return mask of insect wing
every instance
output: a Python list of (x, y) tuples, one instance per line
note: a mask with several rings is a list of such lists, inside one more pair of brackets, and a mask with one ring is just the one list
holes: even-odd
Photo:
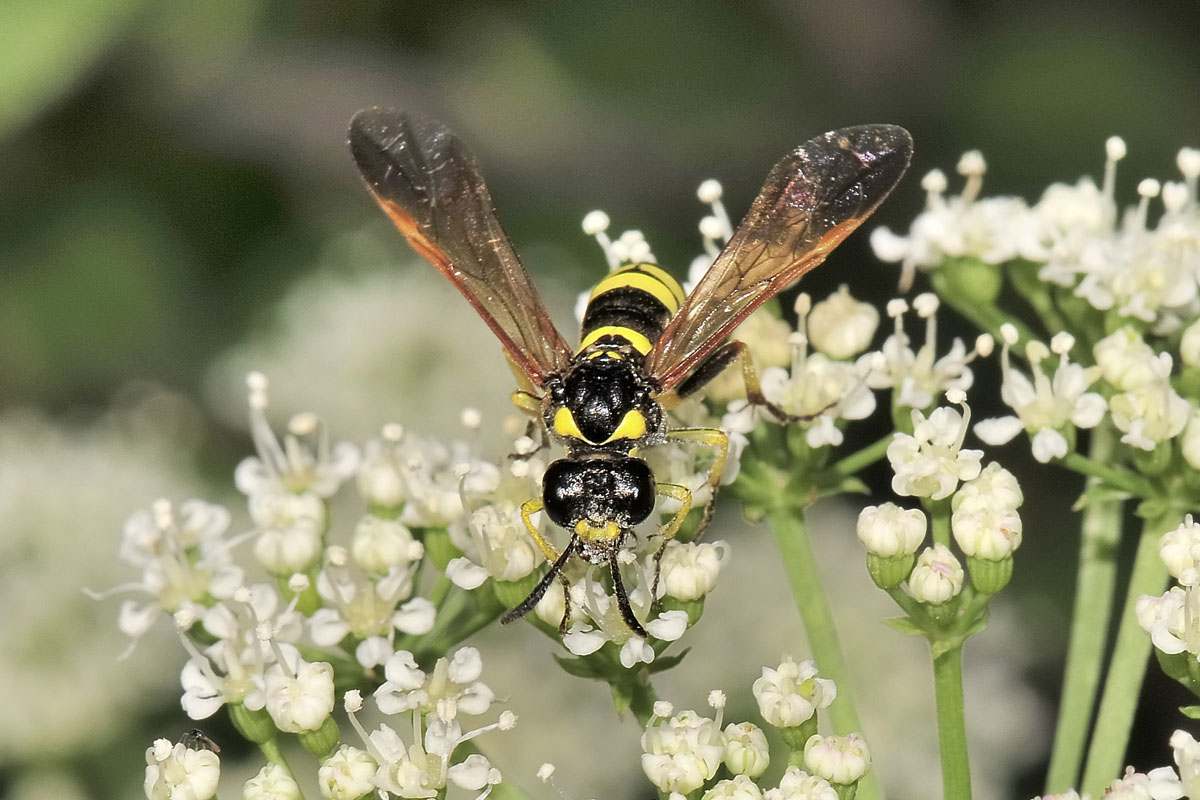
[(913, 141), (905, 129), (890, 125), (867, 125), (836, 130), (810, 140), (775, 165), (747, 215), (727, 245), (684, 302), (647, 357), (646, 368), (665, 392), (678, 384), (753, 311), (815, 267), (879, 205), (897, 183), (910, 162)]
[(367, 109), (356, 114), (349, 127), (349, 148), (368, 189), (415, 250), (449, 278), (499, 338), (511, 362), (539, 388), (547, 375), (563, 371), (570, 360), (570, 349), (553, 324), (494, 213), (493, 204), (476, 159), (451, 130), (440, 123), (415, 115), (388, 109)]

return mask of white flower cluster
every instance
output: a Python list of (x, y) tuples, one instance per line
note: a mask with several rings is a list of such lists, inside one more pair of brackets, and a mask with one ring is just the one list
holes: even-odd
[[(749, 722), (731, 723), (721, 728), (726, 695), (719, 691), (711, 692), (707, 701), (717, 711), (713, 719), (688, 710), (676, 713), (669, 702), (656, 702), (652, 717), (641, 739), (643, 771), (663, 795), (691, 795), (706, 787), (701, 800), (834, 800), (861, 779), (871, 764), (866, 743), (859, 734), (826, 737), (815, 733), (817, 709), (828, 707), (837, 694), (833, 682), (819, 677), (812, 661), (796, 662), (787, 656), (777, 668), (763, 668), (762, 676), (754, 682), (753, 691), (764, 719), (774, 727), (801, 733), (794, 741), (784, 736), (805, 767), (789, 766), (777, 787), (764, 788), (755, 783), (769, 767), (769, 750), (763, 729)], [(722, 765), (732, 777), (711, 783)]]
[[(1125, 774), (1111, 783), (1106, 789), (1103, 795), (1104, 800), (1195, 800), (1200, 799), (1200, 743), (1190, 734), (1182, 730), (1176, 730), (1170, 738), (1176, 768), (1166, 766), (1153, 769), (1146, 773), (1137, 772), (1131, 767), (1127, 768)], [(1040, 796), (1032, 800), (1092, 800), (1089, 794), (1080, 794), (1073, 789), (1063, 793)]]
[(428, 674), (418, 668), (411, 652), (396, 651), (385, 663), (386, 682), (375, 691), (376, 704), (383, 714), (407, 714), (410, 719), (401, 729), (412, 733), (408, 743), (398, 730), (385, 722), (369, 733), (356, 716), (362, 708), (362, 697), (356, 689), (346, 694), (344, 703), (350, 722), (362, 742), (362, 748), (343, 744), (323, 761), (318, 775), (322, 796), (331, 800), (351, 800), (376, 791), (380, 797), (421, 798), (443, 793), (448, 783), (475, 793), (480, 800), (486, 797), (501, 780), (500, 772), (483, 756), (475, 753), (456, 763), (451, 759), (458, 746), (488, 731), (513, 729), (518, 718), (510, 711), (504, 711), (495, 723), (464, 731), (462, 718), (487, 713), (496, 697), (490, 688), (479, 680), (483, 662), (477, 649), (465, 646), (448, 658), (440, 658)]
[[(970, 565), (973, 585), (990, 595), (1006, 584), (1011, 574), (1012, 554), (1021, 543), (1023, 527), (1018, 510), (1024, 499), (1015, 477), (996, 462), (980, 467), (981, 452), (961, 449), (962, 439), (967, 420), (949, 407), (939, 407), (927, 418), (914, 409), (915, 435), (897, 433), (887, 452), (894, 471), (893, 488), (899, 493), (935, 500), (950, 499), (950, 525), (952, 536)], [(862, 509), (856, 531), (868, 554), (868, 567), (874, 581), (884, 589), (896, 588), (907, 580), (910, 596), (922, 603), (940, 607), (960, 595), (967, 573), (949, 546), (938, 542), (917, 552), (926, 539), (927, 524), (924, 512), (887, 503)]]
[[(958, 170), (968, 179), (961, 196), (945, 198), (946, 178), (939, 172), (926, 176), (927, 209), (915, 220), (907, 238), (879, 228), (871, 239), (879, 258), (903, 263), (905, 284), (917, 268), (934, 271), (950, 295), (967, 305), (991, 302), (1000, 289), (999, 265), (1012, 269), (1013, 281), (1052, 326), (1069, 327), (1077, 336), (1061, 331), (1050, 336), (1048, 345), (1025, 338), (1013, 325), (1002, 325), (1002, 397), (1014, 414), (980, 422), (975, 431), (988, 444), (1003, 444), (1024, 430), (1030, 436), (1034, 456), (1043, 463), (1066, 457), (1074, 445), (1076, 429), (1094, 428), (1108, 417), (1128, 447), (1149, 453), (1177, 439), (1189, 466), (1200, 464), (1200, 426), (1191, 427), (1199, 406), (1191, 359), (1200, 359), (1200, 204), (1196, 199), (1200, 172), (1200, 150), (1183, 148), (1176, 159), (1182, 182), (1141, 181), (1138, 204), (1121, 214), (1114, 193), (1116, 164), (1125, 154), (1124, 142), (1114, 137), (1106, 145), (1108, 158), (1102, 188), (1087, 178), (1072, 186), (1053, 184), (1033, 207), (1018, 198), (979, 198), (984, 165), (979, 153), (965, 154)], [(1026, 372), (1013, 367), (1009, 353), (1020, 344), (1030, 367)], [(1161, 196), (1163, 211), (1151, 226), (1150, 201)], [(965, 262), (988, 264), (986, 275)], [(1052, 354), (1058, 358), (1052, 370), (1046, 367)], [(1091, 335), (1102, 328), (1107, 336)]]
[[(985, 164), (977, 151), (963, 156), (958, 168), (968, 181), (958, 197), (945, 198), (946, 178), (939, 170), (929, 174), (922, 183), (928, 194), (926, 211), (916, 218), (907, 237), (900, 237), (883, 228), (873, 231), (872, 244), (881, 260), (902, 262), (906, 283), (915, 269), (932, 269), (955, 259), (972, 258), (990, 265), (1022, 259), (1041, 265), (1040, 279), (1070, 289), (1096, 309), (1147, 322), (1160, 331), (1178, 327), (1179, 320), (1197, 316), (1200, 271), (1200, 206), (1196, 203), (1200, 164), (1200, 150), (1182, 148), (1176, 161), (1183, 182), (1144, 180), (1138, 185), (1139, 204), (1120, 215), (1114, 192), (1116, 164), (1125, 154), (1125, 144), (1115, 136), (1106, 143), (1107, 160), (1102, 188), (1086, 177), (1073, 186), (1053, 184), (1033, 207), (1015, 197), (979, 198)], [(1154, 227), (1148, 223), (1150, 200), (1161, 196), (1164, 211)]]

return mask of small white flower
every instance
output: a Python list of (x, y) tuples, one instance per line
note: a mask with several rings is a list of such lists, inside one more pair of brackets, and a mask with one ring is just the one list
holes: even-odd
[(670, 541), (662, 556), (660, 585), (667, 595), (683, 601), (696, 600), (711, 592), (730, 554), (728, 543), (721, 541), (701, 543)]
[(725, 750), (724, 736), (720, 729), (720, 711), (716, 721), (699, 715), (693, 711), (687, 710), (661, 721), (654, 716), (640, 739), (643, 752), (641, 759), (643, 771), (651, 782), (663, 792), (676, 792), (687, 794), (696, 790), (713, 777), (723, 761)]
[(863, 371), (853, 364), (832, 360), (820, 353), (809, 353), (805, 334), (792, 334), (793, 355), (790, 371), (774, 367), (763, 370), (760, 376), (760, 384), (764, 396), (788, 414), (815, 418), (802, 424), (808, 425), (806, 440), (809, 446), (839, 445), (843, 439), (842, 432), (834, 425), (837, 419), (856, 420), (868, 417), (876, 409), (875, 398), (864, 380)]
[(948, 548), (941, 544), (936, 544), (922, 551), (909, 578), (909, 585), (912, 596), (919, 602), (931, 605), (941, 605), (952, 599), (962, 591), (965, 573), (958, 560)]
[(144, 789), (147, 800), (207, 800), (216, 796), (220, 772), (220, 762), (216, 753), (207, 749), (189, 749), (183, 743), (173, 744), (167, 739), (158, 739), (146, 752), (146, 764)]
[(838, 800), (839, 794), (825, 779), (808, 773), (795, 766), (789, 766), (781, 780), (779, 786), (764, 793), (764, 800)]
[(459, 714), (478, 715), (485, 713), (495, 700), (493, 691), (478, 679), (482, 671), (482, 663), (478, 650), (472, 647), (461, 647), (448, 659), (440, 657), (428, 675), (419, 669), (411, 653), (399, 650), (385, 664), (386, 682), (375, 691), (376, 702), (384, 714), (396, 714), (413, 709), (436, 713), (442, 720), (451, 721)]
[(367, 572), (384, 575), (393, 567), (404, 567), (423, 558), (424, 549), (421, 543), (414, 540), (408, 528), (396, 520), (386, 520), (370, 515), (363, 517), (355, 528), (350, 549), (354, 562)]
[(758, 703), (760, 713), (768, 724), (781, 728), (797, 726), (812, 718), (817, 710), (828, 707), (836, 697), (836, 687), (833, 681), (819, 677), (814, 662), (810, 660), (795, 662), (790, 655), (785, 657), (775, 669), (764, 667), (760, 678), (754, 681), (752, 691)]
[(932, 405), (937, 397), (951, 389), (966, 391), (973, 385), (973, 374), (968, 365), (981, 355), (980, 344), (986, 345), (989, 339), (982, 339), (969, 353), (961, 339), (955, 337), (949, 350), (939, 358), (937, 354), (937, 296), (927, 292), (914, 300), (915, 311), (925, 320), (924, 344), (914, 351), (904, 325), (905, 314), (910, 309), (905, 301), (894, 301), (888, 304), (888, 313), (893, 319), (894, 330), (884, 343), (878, 354), (869, 353), (858, 363), (869, 367), (867, 382), (872, 389), (893, 389), (895, 402), (900, 405), (923, 409)]
[(501, 782), (501, 774), (499, 770), (493, 767), (486, 757), (480, 754), (471, 754), (463, 761), (448, 768), (448, 779), (457, 786), (470, 791), (478, 791), (486, 787), (493, 786)]
[(299, 787), (295, 780), (284, 766), (277, 764), (266, 764), (253, 776), (243, 784), (243, 800), (298, 800), (302, 795)]
[(1184, 585), (1194, 585), (1198, 584), (1197, 566), (1200, 559), (1200, 524), (1195, 523), (1190, 513), (1179, 526), (1161, 537), (1159, 544), (1160, 556), (1172, 577)]
[(371, 575), (357, 568), (330, 563), (317, 575), (317, 590), (326, 605), (313, 613), (310, 619), (310, 635), (319, 646), (333, 646), (349, 634), (366, 639), (373, 637), (389, 638), (395, 630), (403, 633), (420, 634), (428, 632), (434, 624), (435, 609), (429, 600), (419, 597), (411, 599), (416, 563), (404, 567), (392, 566), (383, 576)]
[(962, 448), (967, 420), (952, 408), (939, 406), (927, 419), (919, 409), (912, 409), (913, 435), (897, 433), (888, 448), (887, 455), (895, 474), (892, 483), (893, 490), (902, 495), (928, 497), (935, 500), (947, 497), (954, 492), (959, 482), (973, 479), (979, 474), (982, 451)]
[(763, 796), (761, 789), (745, 774), (737, 774), (734, 778), (720, 781), (702, 795), (700, 800), (762, 800)]
[(366, 751), (343, 743), (336, 751), (323, 762), (318, 771), (318, 784), (322, 796), (328, 800), (355, 800), (373, 791), (372, 779), (376, 772), (378, 765)]
[(1059, 363), (1052, 377), (1046, 375), (1041, 363), (1051, 354), (1043, 344), (1034, 341), (1026, 348), (1031, 366), (1032, 379), (1012, 367), (1010, 361), (1010, 343), (1006, 341), (1001, 353), (1002, 373), (1001, 397), (1018, 415), (985, 420), (976, 425), (975, 432), (984, 442), (994, 445), (1004, 444), (1024, 429), (1032, 436), (1032, 451), (1037, 460), (1044, 463), (1066, 455), (1068, 443), (1060, 429), (1070, 425), (1082, 428), (1095, 427), (1103, 418), (1106, 403), (1100, 394), (1085, 390), (1101, 376), (1100, 367), (1084, 367), (1069, 361), (1069, 339), (1056, 341), (1055, 351), (1059, 353)]
[(918, 509), (904, 509), (890, 502), (877, 506), (868, 506), (861, 511), (856, 526), (857, 536), (869, 553), (884, 557), (894, 557), (915, 553), (926, 537), (927, 523), (924, 513)]
[(863, 737), (855, 732), (844, 736), (823, 736), (819, 734), (812, 736), (804, 746), (804, 764), (808, 771), (823, 778), (832, 784), (843, 785), (854, 784), (866, 774), (871, 762), (869, 750)]
[(764, 731), (752, 722), (731, 723), (724, 729), (725, 741), (725, 765), (732, 774), (755, 779), (764, 772), (769, 764), (769, 746)]
[(814, 347), (831, 358), (837, 360), (849, 359), (863, 352), (870, 344), (879, 325), (879, 313), (873, 304), (857, 301), (851, 296), (847, 285), (843, 284), (836, 293), (815, 304), (807, 318), (807, 330)]
[(455, 522), (449, 526), (451, 541), (466, 554), (453, 568), (447, 568), (447, 576), (461, 588), (474, 589), (489, 577), (504, 581), (517, 581), (531, 574), (545, 559), (526, 529), (520, 510), (520, 504), (540, 491), (530, 476), (515, 486), (500, 489), (506, 496), (494, 497), (491, 502), (475, 509), (467, 520)]
[(1124, 775), (1111, 783), (1104, 794), (1104, 800), (1177, 800), (1183, 795), (1179, 793), (1179, 782), (1173, 770), (1168, 767), (1158, 768), (1147, 774), (1135, 772), (1132, 767), (1128, 767)]
[(279, 662), (266, 671), (266, 709), (279, 729), (286, 732), (297, 733), (319, 729), (334, 708), (334, 687), (332, 666), (324, 662), (310, 663), (298, 658), (294, 670)]
[(1105, 380), (1118, 389), (1124, 391), (1134, 390), (1156, 380), (1158, 372), (1155, 362), (1158, 355), (1132, 326), (1125, 326), (1096, 343), (1093, 349), (1093, 354)]
[(1121, 438), (1122, 442), (1147, 451), (1153, 450), (1158, 443), (1173, 438), (1181, 433), (1193, 416), (1192, 405), (1174, 390), (1170, 383), (1171, 359), (1169, 354), (1164, 353), (1155, 361), (1156, 379), (1112, 398), (1109, 407), (1114, 425), (1124, 434)]
[(1022, 524), (1017, 508), (1023, 499), (1015, 478), (996, 463), (992, 463), (975, 479), (965, 484), (954, 496), (952, 503), (951, 527), (955, 539), (965, 555), (986, 560), (998, 561), (1010, 555), (1021, 544)]
[(1186, 588), (1174, 586), (1161, 596), (1142, 595), (1136, 603), (1135, 610), (1138, 623), (1150, 636), (1154, 647), (1168, 655), (1174, 655), (1185, 651), (1195, 655), (1200, 653), (1200, 589), (1194, 586)]
[(331, 446), (327, 427), (321, 418), (312, 413), (301, 413), (292, 417), (282, 441), (276, 436), (266, 416), (268, 381), (261, 373), (251, 373), (248, 378), (251, 433), (258, 455), (244, 460), (235, 471), (235, 483), (242, 492), (251, 497), (268, 490), (299, 494), (310, 492), (322, 498), (331, 497), (345, 480), (353, 476), (359, 464), (358, 448), (346, 442)]

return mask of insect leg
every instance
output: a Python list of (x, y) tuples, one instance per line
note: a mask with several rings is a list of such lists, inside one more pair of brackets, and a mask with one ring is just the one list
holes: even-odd
[(540, 598), (548, 588), (550, 576), (557, 574), (564, 586), (564, 615), (560, 625), (560, 633), (564, 633), (569, 626), (571, 616), (569, 582), (562, 572), (562, 566), (566, 563), (567, 555), (578, 542), (574, 535), (561, 556), (555, 548), (541, 533), (531, 519), (532, 515), (544, 509), (544, 500), (540, 498), (532, 498), (521, 505), (522, 520), (531, 536), (548, 561), (554, 565), (543, 581), (546, 585), (537, 589), (529, 596), (533, 599), (531, 604), (528, 597), (518, 608), (525, 609), (511, 618), (515, 619), (527, 612)]
[(526, 598), (518, 605), (504, 614), (501, 618), (501, 624), (508, 624), (522, 617), (532, 610), (542, 598), (552, 582), (557, 578), (562, 581), (564, 588), (564, 615), (560, 623), (559, 630), (560, 634), (565, 634), (570, 622), (570, 607), (569, 584), (563, 573), (563, 569), (576, 544), (577, 539), (573, 537), (561, 555), (553, 563), (550, 569), (542, 578)]
[(691, 442), (710, 446), (717, 449), (717, 454), (709, 470), (708, 481), (711, 492), (709, 500), (705, 507), (702, 519), (693, 537), (693, 541), (699, 540), (711, 521), (715, 508), (715, 500), (729, 450), (729, 437), (724, 431), (714, 428), (681, 428), (667, 432), (667, 441)]
[(549, 447), (549, 441), (541, 424), (543, 401), (539, 396), (530, 391), (520, 389), (512, 392), (510, 396), (512, 402), (517, 409), (529, 418), (527, 422), (525, 433), (526, 437), (533, 439), (536, 431), (538, 435), (536, 448), (527, 453), (511, 453), (508, 457), (514, 460), (523, 460)]
[(815, 414), (799, 415), (788, 413), (766, 398), (762, 392), (757, 373), (747, 346), (743, 341), (733, 340), (723, 345), (705, 358), (690, 376), (678, 385), (674, 392), (682, 399), (697, 392), (729, 366), (740, 359), (747, 399), (751, 404), (765, 407), (780, 421), (786, 423), (808, 422), (820, 416), (826, 409)]
[[(648, 634), (636, 617), (631, 606), (620, 574), (618, 556), (620, 549), (614, 546), (609, 552), (609, 563), (614, 587), (614, 591), (620, 612), (623, 619), (632, 632), (644, 638), (648, 638)], [(657, 585), (657, 571), (655, 583)]]
[(654, 557), (655, 569), (651, 592), (652, 607), (657, 607), (661, 601), (658, 595), (658, 589), (661, 570), (661, 562), (667, 543), (674, 538), (692, 506), (692, 494), (686, 487), (675, 484), (659, 483), (656, 487), (656, 493), (680, 501), (680, 507), (673, 517), (660, 531), (662, 541)]

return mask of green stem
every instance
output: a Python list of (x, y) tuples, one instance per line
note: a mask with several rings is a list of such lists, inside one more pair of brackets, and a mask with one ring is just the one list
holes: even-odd
[(864, 468), (885, 457), (887, 449), (894, 438), (894, 434), (890, 434), (873, 443), (845, 457), (832, 466), (831, 471), (839, 477), (846, 477), (855, 474)]
[[(1059, 716), (1045, 790), (1046, 794), (1063, 793), (1076, 786), (1082, 764), (1088, 729), (1095, 709), (1096, 695), (1103, 666), (1105, 647), (1112, 622), (1115, 588), (1116, 550), (1122, 528), (1122, 504), (1118, 501), (1093, 499), (1083, 509), (1080, 552)], [(1115, 431), (1105, 423), (1092, 431), (1089, 450), (1091, 461), (1104, 464), (1112, 457), (1116, 442)], [(1093, 486), (1100, 481), (1094, 477), (1088, 485)]]
[(932, 536), (933, 541), (946, 547), (950, 547), (951, 539), (951, 511), (949, 499), (924, 501), (924, 506), (929, 517)]
[(1179, 516), (1171, 510), (1162, 516), (1145, 522), (1138, 545), (1124, 606), (1121, 613), (1116, 642), (1110, 663), (1084, 773), (1081, 790), (1097, 797), (1108, 783), (1120, 773), (1129, 739), (1133, 718), (1151, 647), (1150, 637), (1141, 629), (1136, 617), (1135, 606), (1138, 598), (1145, 594), (1161, 594), (1167, 578), (1166, 568), (1159, 556), (1158, 544), (1162, 534), (1178, 523)]
[[(290, 775), (295, 777), (283, 754), (277, 737), (272, 737), (258, 743), (258, 747), (268, 762), (279, 765)], [(304, 800), (303, 794), (299, 793), (299, 800)]]
[(966, 735), (962, 681), (962, 647), (961, 642), (935, 658), (933, 662), (937, 719), (943, 783), (943, 797), (947, 800), (971, 800), (971, 788)]
[(1144, 478), (1129, 472), (1111, 467), (1101, 462), (1075, 452), (1070, 452), (1060, 460), (1063, 465), (1086, 476), (1098, 479), (1111, 486), (1141, 498), (1147, 498), (1153, 494), (1153, 488)]
[[(838, 694), (828, 710), (835, 732), (841, 735), (862, 731), (854, 699), (849, 668), (841, 649), (827, 598), (821, 586), (819, 570), (802, 510), (785, 506), (778, 506), (767, 512), (767, 519), (775, 534), (789, 585), (802, 619), (805, 631), (814, 659), (821, 674), (835, 682)], [(874, 771), (867, 774), (859, 785), (860, 797), (869, 800), (883, 797)]]

